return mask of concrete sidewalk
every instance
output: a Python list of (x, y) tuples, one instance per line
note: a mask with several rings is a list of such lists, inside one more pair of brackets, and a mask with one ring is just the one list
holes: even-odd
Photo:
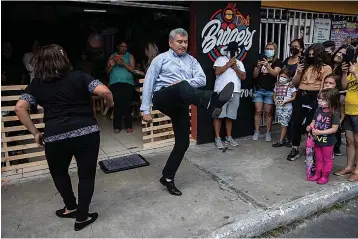
[[(99, 213), (99, 219), (91, 226), (79, 232), (73, 230), (74, 221), (70, 219), (58, 219), (53, 212), (63, 206), (62, 201), (55, 189), (51, 178), (44, 178), (5, 186), (2, 190), (2, 237), (251, 237), (301, 218), (340, 201), (358, 196), (358, 183), (348, 183), (344, 177), (331, 176), (329, 184), (321, 186), (313, 182), (306, 182), (303, 157), (293, 162), (286, 161), (289, 148), (275, 149), (262, 140), (255, 142), (249, 137), (238, 140), (239, 146), (224, 153), (214, 148), (213, 144), (193, 146), (189, 149), (177, 175), (176, 185), (184, 194), (180, 197), (171, 196), (158, 181), (161, 175), (161, 170), (170, 151), (143, 155), (151, 164), (150, 166), (106, 175), (98, 169), (95, 193), (90, 209)], [(345, 165), (346, 158), (345, 154), (335, 159), (334, 171)], [(76, 189), (77, 178), (75, 172), (72, 177)], [(273, 135), (275, 140), (279, 135)]]

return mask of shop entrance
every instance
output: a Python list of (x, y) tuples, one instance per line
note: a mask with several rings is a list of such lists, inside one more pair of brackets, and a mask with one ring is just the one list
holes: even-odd
[[(149, 42), (153, 43), (157, 46), (160, 53), (168, 50), (168, 34), (173, 28), (181, 27), (189, 30), (189, 12), (187, 6), (170, 6), (144, 3), (140, 5), (137, 1), (134, 7), (123, 3), (124, 6), (105, 3), (79, 2), (23, 2), (21, 6), (6, 1), (2, 6), (2, 18), (8, 20), (2, 30), (3, 40), (11, 43), (14, 51), (14, 59), (22, 66), (22, 59), (24, 54), (30, 51), (33, 40), (38, 40), (43, 45), (55, 43), (64, 46), (75, 69), (84, 67), (84, 61), (92, 58), (90, 72), (96, 78), (100, 79), (103, 83), (108, 84), (108, 77), (105, 73), (105, 67), (109, 55), (115, 52), (117, 41), (124, 40), (128, 42), (129, 52), (136, 58), (136, 67), (144, 72), (143, 66), (148, 62), (145, 53), (145, 48)], [(100, 159), (129, 154), (148, 152), (160, 147), (170, 146), (174, 142), (172, 127), (169, 118), (157, 111), (151, 111), (154, 115), (154, 123), (147, 125), (142, 122), (139, 111), (143, 79), (137, 76), (136, 81), (136, 90), (132, 101), (133, 133), (128, 133), (124, 130), (118, 134), (113, 134), (112, 119), (112, 109), (105, 109), (101, 100), (94, 97), (92, 101), (94, 111), (101, 129), (101, 136)], [(23, 156), (2, 156), (3, 172), (9, 172), (9, 178), (20, 178), (46, 173), (47, 169), (42, 152), (38, 150), (29, 137), (19, 137), (20, 142), (12, 148), (2, 144), (2, 148), (7, 147), (6, 153), (13, 149)], [(88, 43), (89, 38), (96, 36), (100, 33), (103, 37), (103, 51), (99, 51), (90, 47)], [(9, 161), (20, 158), (26, 160), (15, 165)], [(24, 86), (14, 88), (23, 89), (29, 82), (25, 80), (20, 84)], [(13, 96), (11, 104), (16, 102)], [(16, 81), (13, 85), (20, 85)], [(17, 129), (11, 127), (11, 131)], [(39, 153), (32, 153), (34, 150)], [(12, 120), (16, 120), (13, 116)]]

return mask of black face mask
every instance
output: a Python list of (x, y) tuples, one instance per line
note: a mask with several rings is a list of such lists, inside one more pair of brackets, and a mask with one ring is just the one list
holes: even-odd
[(307, 59), (306, 60), (309, 65), (312, 65), (314, 62), (314, 57), (307, 57)]
[(328, 52), (325, 52), (324, 57), (324, 63), (329, 64), (331, 63), (332, 54)]
[(291, 55), (296, 56), (298, 53), (299, 55), (299, 49), (295, 48), (290, 48), (290, 51)]

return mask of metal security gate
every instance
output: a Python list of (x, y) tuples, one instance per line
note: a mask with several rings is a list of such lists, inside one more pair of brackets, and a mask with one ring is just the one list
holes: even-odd
[[(268, 42), (273, 42), (277, 44), (278, 48), (278, 58), (283, 60), (287, 57), (285, 53), (287, 52), (288, 45), (287, 41), (288, 23), (288, 10), (271, 8), (262, 8), (261, 11), (260, 34), (259, 43), (259, 54), (263, 54), (265, 47)], [(263, 114), (261, 122), (261, 126), (265, 126), (265, 115)], [(277, 116), (276, 113), (273, 121), (273, 125), (277, 123)]]

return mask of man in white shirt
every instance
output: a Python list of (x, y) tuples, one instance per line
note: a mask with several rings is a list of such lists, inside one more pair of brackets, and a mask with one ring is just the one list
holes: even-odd
[(214, 92), (220, 93), (224, 86), (230, 82), (234, 83), (234, 92), (231, 99), (223, 106), (222, 111), (218, 119), (214, 119), (215, 141), (216, 146), (219, 150), (224, 148), (223, 143), (220, 137), (220, 132), (222, 119), (226, 118), (225, 122), (226, 130), (226, 140), (230, 145), (234, 146), (238, 146), (237, 141), (236, 143), (232, 137), (232, 120), (236, 119), (240, 102), (241, 80), (246, 80), (246, 74), (244, 66), (242, 62), (236, 59), (238, 52), (239, 47), (237, 42), (230, 42), (227, 47), (227, 56), (222, 56), (216, 59), (214, 66), (216, 77)]

